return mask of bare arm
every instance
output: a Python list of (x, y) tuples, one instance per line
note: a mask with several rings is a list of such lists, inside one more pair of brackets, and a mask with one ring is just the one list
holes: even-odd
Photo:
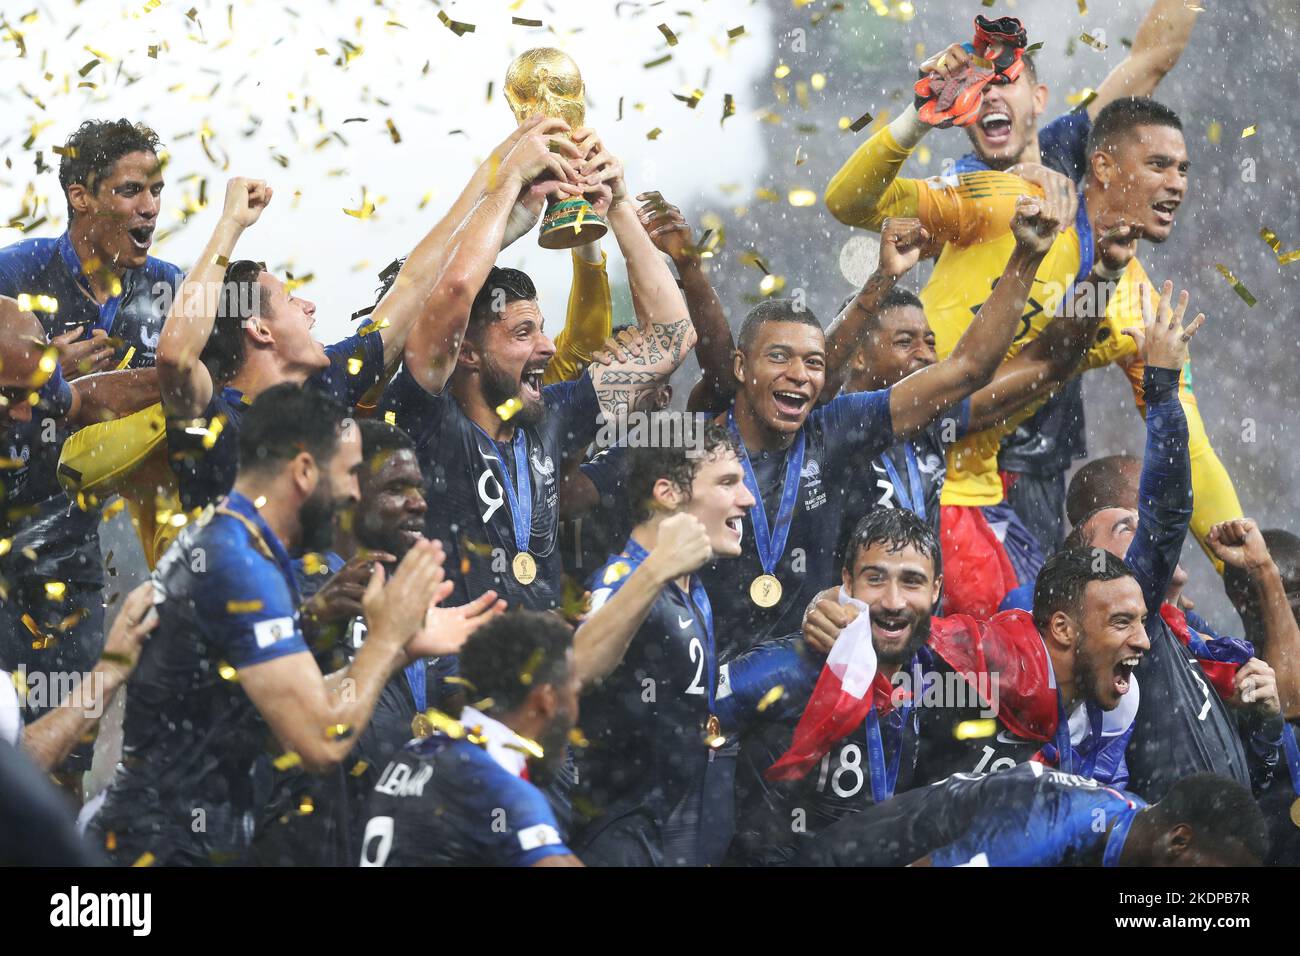
[(23, 732), (22, 746), (27, 755), (44, 770), (51, 771), (62, 763), (78, 742), (96, 726), (118, 690), (126, 681), (135, 666), (143, 642), (158, 620), (152, 606), (153, 582), (145, 582), (134, 589), (126, 598), (107, 639), (103, 656), (91, 672), (58, 706), (27, 726)]
[(618, 665), (657, 597), (669, 583), (678, 578), (692, 573), (712, 558), (712, 552), (704, 525), (694, 516), (683, 513), (665, 519), (659, 526), (656, 546), (616, 593), (593, 611), (574, 635), (574, 655), (581, 686), (585, 689), (607, 677)]
[(1176, 65), (1192, 34), (1199, 10), (1184, 0), (1156, 0), (1138, 30), (1128, 57), (1105, 78), (1087, 109), (1089, 119), (1093, 121), (1105, 106), (1118, 99), (1131, 96), (1150, 96), (1164, 77)]
[(1055, 199), (1020, 197), (1012, 226), (1017, 243), (997, 284), (947, 359), (913, 373), (891, 388), (890, 405), (894, 434), (901, 437), (923, 428), (939, 414), (990, 383), (1012, 341), (1039, 265), (1064, 223), (1073, 222), (1073, 209), (1062, 209)]
[(660, 193), (653, 191), (637, 195), (637, 200), (644, 203), (636, 213), (655, 247), (672, 259), (677, 269), (688, 312), (697, 335), (696, 354), (703, 375), (691, 393), (699, 389), (700, 395), (691, 399), (690, 409), (724, 407), (729, 404), (734, 393), (732, 367), (735, 345), (725, 310), (707, 276), (690, 225), (677, 207), (665, 201)]
[(159, 387), (165, 409), (171, 417), (192, 418), (202, 413), (212, 396), (214, 384), (208, 370), (200, 358), (214, 328), (224, 276), (235, 246), (245, 229), (256, 222), (271, 199), (273, 191), (265, 182), (237, 177), (228, 182), (222, 215), (198, 259), (184, 279), (161, 332), (156, 354)]
[(445, 557), (439, 544), (421, 541), (403, 559), (386, 589), (381, 566), (371, 576), (364, 600), (369, 635), (351, 665), (324, 678), (309, 652), (296, 653), (239, 669), (239, 679), (242, 687), (286, 750), (297, 754), (308, 771), (318, 773), (333, 767), (348, 754), (368, 724), (381, 689), (391, 676), (409, 661), (406, 649), (417, 634), (443, 580), (442, 563)]
[(159, 374), (157, 368), (142, 368), (98, 373), (80, 378), (71, 383), (73, 401), (67, 417), (68, 422), (77, 427), (95, 424), (135, 413), (159, 400)]
[(1242, 518), (1224, 522), (1211, 528), (1207, 536), (1207, 546), (1225, 565), (1237, 568), (1246, 574), (1253, 590), (1262, 640), (1257, 654), (1275, 670), (1278, 692), (1285, 719), (1300, 718), (1300, 628), (1291, 609), (1281, 575), (1254, 520)]
[(502, 246), (509, 215), (524, 185), (546, 172), (568, 182), (576, 180), (576, 173), (560, 153), (576, 158), (577, 149), (564, 134), (569, 128), (562, 120), (534, 117), (496, 171), (495, 182), (477, 201), (450, 241), (451, 247), (446, 266), (426, 299), (421, 312), (422, 319), (410, 329), (403, 352), (407, 369), (426, 392), (439, 393), (454, 369), (473, 302), (490, 271)]

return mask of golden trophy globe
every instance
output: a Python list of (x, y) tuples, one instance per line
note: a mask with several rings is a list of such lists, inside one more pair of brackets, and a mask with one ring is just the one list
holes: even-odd
[[(585, 87), (576, 63), (566, 54), (556, 48), (534, 48), (521, 53), (510, 65), (505, 76), (504, 93), (519, 125), (538, 114), (564, 119), (573, 131), (583, 126), (585, 117)], [(600, 239), (608, 230), (607, 225), (583, 196), (558, 199), (551, 197), (543, 217), (538, 242), (545, 249), (568, 249)]]

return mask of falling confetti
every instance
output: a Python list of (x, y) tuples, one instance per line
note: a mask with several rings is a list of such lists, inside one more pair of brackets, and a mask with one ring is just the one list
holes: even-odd
[(979, 739), (990, 737), (996, 734), (998, 730), (997, 720), (992, 719), (977, 719), (959, 722), (954, 729), (954, 737), (959, 740)]
[(438, 19), (454, 33), (458, 36), (462, 36), (468, 33), (473, 33), (477, 27), (473, 24), (452, 20), (445, 11), (439, 11), (438, 15)]
[(1236, 276), (1225, 266), (1221, 264), (1216, 264), (1216, 268), (1232, 286), (1234, 290), (1250, 308), (1257, 304), (1257, 300), (1254, 296)]
[(1257, 126), (1253, 124), (1242, 130), (1241, 137), (1243, 139), (1255, 135), (1257, 131)]
[(679, 42), (677, 37), (669, 27), (665, 24), (661, 23), (656, 27), (665, 38), (670, 47), (675, 47)]

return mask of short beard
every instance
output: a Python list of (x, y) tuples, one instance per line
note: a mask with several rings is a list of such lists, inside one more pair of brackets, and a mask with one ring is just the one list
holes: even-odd
[(522, 407), (510, 420), (517, 424), (528, 426), (535, 426), (541, 422), (546, 408), (542, 402), (524, 401), (521, 396), (519, 382), (508, 374), (485, 353), (482, 358), (480, 373), (480, 388), (485, 401), (490, 408), (498, 408), (513, 399), (521, 403)]
[(1085, 649), (1083, 635), (1081, 631), (1075, 645), (1074, 678), (1075, 693), (1085, 701), (1101, 704), (1098, 698), (1098, 677), (1093, 656)]
[(910, 662), (913, 657), (921, 647), (927, 643), (931, 634), (931, 616), (927, 614), (917, 618), (913, 625), (912, 632), (907, 643), (896, 657), (877, 650), (878, 663), (888, 666), (900, 667)]
[(299, 511), (300, 529), (300, 545), (302, 553), (323, 553), (329, 551), (333, 545), (335, 530), (334, 516), (339, 507), (331, 498), (327, 489), (319, 486), (303, 503)]

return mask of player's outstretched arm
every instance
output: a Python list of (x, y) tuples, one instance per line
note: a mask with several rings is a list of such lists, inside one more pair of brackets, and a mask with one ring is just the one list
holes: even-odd
[(145, 639), (159, 621), (153, 607), (153, 583), (147, 581), (135, 588), (124, 601), (107, 638), (103, 654), (87, 679), (82, 679), (76, 690), (70, 693), (58, 706), (24, 728), (22, 743), (23, 751), (43, 770), (52, 771), (61, 764), (76, 745), (95, 728), (116, 693), (133, 671)]
[(826, 373), (821, 395), (822, 400), (828, 400), (838, 393), (847, 374), (849, 364), (860, 345), (868, 325), (878, 313), (882, 304), (899, 279), (915, 266), (931, 237), (919, 219), (890, 217), (882, 224), (878, 267), (851, 301), (826, 330)]
[(424, 656), (423, 649), (412, 649), (421, 635), (431, 605), (446, 597), (452, 585), (444, 580), (442, 565), (446, 557), (439, 542), (421, 541), (405, 556), (386, 587), (382, 565), (372, 574), (363, 599), (369, 635), (350, 666), (323, 678), (311, 654), (302, 651), (238, 669), (240, 683), (285, 750), (297, 754), (307, 771), (320, 774), (338, 763), (350, 752), (371, 718), (378, 697), (388, 679), (415, 656)]
[(895, 436), (903, 437), (924, 427), (944, 411), (990, 383), (1011, 344), (1040, 263), (1065, 224), (1073, 223), (1075, 209), (1064, 207), (1058, 198), (1021, 196), (1011, 225), (1017, 241), (1007, 264), (994, 289), (947, 359), (909, 375), (890, 390), (890, 408)]
[(98, 373), (80, 378), (70, 383), (74, 400), (65, 419), (75, 427), (83, 427), (130, 415), (159, 401), (159, 371), (155, 368), (140, 368)]
[(702, 377), (693, 388), (688, 408), (693, 411), (718, 411), (726, 408), (735, 393), (731, 371), (735, 345), (724, 308), (704, 270), (701, 252), (697, 245), (693, 230), (678, 207), (666, 201), (658, 191), (649, 191), (635, 197), (644, 204), (637, 210), (638, 218), (657, 249), (670, 257), (676, 266), (689, 315), (697, 335), (695, 350)]
[(694, 346), (697, 336), (685, 303), (668, 267), (642, 226), (629, 198), (621, 163), (606, 151), (590, 158), (583, 166), (589, 188), (607, 184), (611, 190), (607, 212), (596, 203), (597, 210), (606, 216), (626, 260), (628, 281), (639, 327), (645, 336), (645, 342), (638, 354), (611, 364), (592, 366), (591, 376), (603, 413), (614, 417), (619, 411), (635, 408), (642, 397), (668, 380)]
[(159, 385), (165, 410), (171, 417), (192, 418), (202, 414), (211, 398), (214, 385), (208, 370), (200, 358), (214, 328), (225, 273), (235, 246), (245, 229), (257, 222), (273, 195), (273, 189), (263, 181), (237, 177), (228, 181), (222, 214), (209, 240), (179, 288), (160, 335), (156, 356)]
[(526, 123), (520, 136), (501, 162), (487, 188), (449, 240), (451, 248), (446, 265), (420, 309), (420, 320), (411, 326), (403, 352), (406, 368), (422, 388), (431, 393), (440, 393), (454, 369), (473, 301), (488, 275), (503, 244), (508, 218), (523, 188), (544, 175), (553, 176), (567, 187), (574, 185), (578, 175), (569, 161), (578, 159), (578, 149), (568, 137), (568, 125), (559, 119), (536, 117)]
[(607, 585), (594, 593), (593, 602), (596, 606), (574, 635), (575, 663), (583, 690), (607, 676), (615, 670), (658, 596), (671, 581), (696, 571), (711, 559), (712, 553), (707, 532), (702, 522), (689, 514), (678, 514), (665, 519), (659, 526), (657, 543), (645, 560), (614, 590)]
[(1283, 580), (1256, 522), (1248, 517), (1220, 523), (1211, 528), (1207, 536), (1207, 546), (1225, 565), (1239, 570), (1245, 574), (1254, 593), (1263, 638), (1257, 649), (1260, 655), (1274, 670), (1284, 716), (1288, 719), (1300, 719), (1300, 627), (1291, 609)]
[(1183, 0), (1156, 0), (1137, 31), (1128, 57), (1098, 86), (1096, 96), (1087, 108), (1088, 118), (1093, 121), (1107, 104), (1123, 97), (1152, 95), (1159, 84), (1177, 63), (1192, 34), (1200, 8)]
[(1054, 318), (1041, 334), (998, 368), (993, 381), (972, 396), (968, 432), (975, 432), (1030, 415), (1039, 404), (1069, 378), (1081, 370), (1081, 363), (1106, 313), (1107, 304), (1114, 294), (1116, 278), (1121, 275), (1134, 254), (1140, 230), (1122, 223), (1109, 229), (1098, 223), (1093, 272), (1076, 283), (1069, 299), (1064, 302), (1061, 314)]

